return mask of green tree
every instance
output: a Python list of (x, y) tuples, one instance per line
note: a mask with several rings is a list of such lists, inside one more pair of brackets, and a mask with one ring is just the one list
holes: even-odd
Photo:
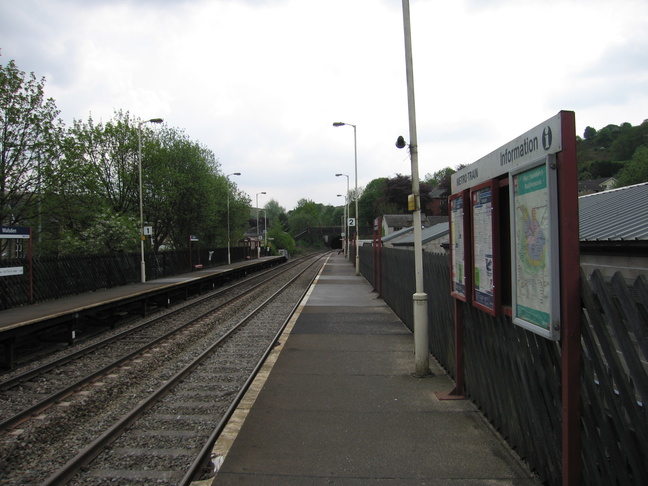
[[(385, 203), (384, 196), (388, 179), (384, 177), (371, 180), (364, 189), (361, 197), (358, 202), (358, 209), (360, 214), (360, 218), (363, 225), (371, 224), (374, 219), (385, 214), (391, 214), (396, 210)], [(350, 214), (355, 214), (355, 205), (352, 201), (350, 204)]]
[(446, 167), (441, 169), (433, 174), (427, 174), (423, 180), (432, 188), (438, 187), (450, 191), (451, 183), (451, 176), (457, 171), (450, 167)]
[(597, 130), (591, 126), (587, 126), (584, 131), (584, 139), (587, 140), (592, 140), (596, 137), (597, 133)]
[(278, 222), (284, 230), (288, 230), (288, 226), (284, 226), (287, 222), (287, 218), (286, 211), (276, 200), (272, 199), (265, 204), (264, 208), (266, 211), (268, 222), (268, 226), (269, 228), (273, 226)]
[(640, 183), (644, 182), (648, 182), (648, 146), (640, 146), (635, 152), (630, 161), (626, 163), (624, 167), (620, 172), (617, 178), (618, 182), (617, 187), (621, 187)]
[(43, 175), (59, 157), (60, 138), (63, 128), (54, 100), (44, 98), (44, 77), (39, 82), (32, 72), (28, 78), (18, 67), (12, 59), (4, 66), (0, 65), (0, 223), (6, 225), (22, 225), (37, 226), (41, 213), (44, 184)]
[[(49, 217), (58, 224), (49, 228), (52, 243), (47, 244), (48, 251), (68, 253), (82, 251), (86, 253), (117, 251), (136, 251), (139, 246), (139, 180), (138, 135), (136, 122), (126, 113), (119, 111), (106, 123), (95, 124), (91, 117), (85, 122), (76, 119), (68, 130), (62, 144), (63, 159), (48, 174), (50, 196), (48, 204)], [(143, 127), (143, 133), (148, 133), (150, 129)]]
[(621, 126), (619, 134), (615, 141), (611, 145), (611, 149), (613, 160), (620, 161), (626, 161), (631, 159), (637, 148), (643, 145), (648, 145), (648, 122), (645, 122), (640, 125), (635, 127), (631, 126), (629, 123), (625, 123)]
[(279, 222), (276, 222), (269, 227), (268, 234), (270, 245), (274, 254), (277, 254), (277, 250), (284, 249), (291, 253), (295, 253), (297, 249), (294, 239), (289, 233), (285, 231)]
[(291, 234), (295, 235), (307, 228), (319, 225), (320, 221), (320, 205), (310, 200), (304, 198), (299, 200), (296, 207), (289, 213), (289, 225)]
[[(215, 226), (222, 227), (222, 215), (226, 215), (227, 184), (218, 173), (218, 163), (213, 153), (199, 143), (192, 141), (181, 131), (164, 126), (155, 137), (147, 138), (142, 159), (144, 204), (145, 219), (153, 228), (156, 249), (163, 244), (179, 249), (188, 248), (189, 235), (197, 235), (205, 244), (216, 245), (217, 236), (214, 230)], [(222, 244), (225, 240), (224, 229), (219, 237)]]

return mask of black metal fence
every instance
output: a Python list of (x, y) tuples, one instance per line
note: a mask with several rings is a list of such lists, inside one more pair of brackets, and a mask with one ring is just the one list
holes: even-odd
[[(608, 283), (597, 271), (588, 278), (581, 277), (582, 323), (582, 365), (581, 385), (582, 407), (582, 485), (648, 485), (648, 416), (645, 405), (648, 400), (648, 287), (645, 277), (639, 278), (629, 287), (619, 273)], [(540, 337), (512, 323), (508, 316), (494, 317), (463, 303), (463, 312), (466, 392), (500, 433), (546, 484), (560, 485), (562, 471), (561, 444), (561, 365), (560, 344)], [(428, 296), (430, 351), (450, 375), (454, 376), (454, 334), (453, 303), (450, 294), (450, 264), (447, 256), (424, 253), (425, 290)], [(411, 330), (413, 325), (413, 295), (415, 287), (413, 252), (386, 248), (382, 252), (382, 297)], [(374, 285), (372, 247), (361, 247), (360, 251), (361, 273)]]
[[(55, 257), (35, 257), (32, 262), (33, 277), (30, 281), (29, 262), (25, 259), (0, 259), (0, 270), (12, 268), (22, 268), (22, 274), (0, 276), (0, 310), (6, 309), (78, 294), (135, 283), (141, 281), (141, 253), (116, 253), (107, 255), (83, 255)], [(186, 251), (168, 251), (157, 253), (145, 253), (146, 279), (150, 280), (190, 272), (198, 265), (205, 267), (224, 265), (228, 263), (227, 248), (218, 248), (213, 250), (193, 251), (191, 255)], [(232, 247), (230, 253), (232, 262), (241, 261), (247, 257), (249, 250), (243, 247)]]

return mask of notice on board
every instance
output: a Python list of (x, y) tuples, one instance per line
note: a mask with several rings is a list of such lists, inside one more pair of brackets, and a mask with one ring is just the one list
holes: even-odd
[(555, 209), (551, 196), (550, 174), (548, 164), (542, 163), (512, 175), (511, 183), (513, 196), (512, 204), (514, 232), (512, 240), (514, 264), (512, 269), (514, 273), (514, 322), (532, 330), (539, 330), (541, 334), (554, 339), (558, 338), (558, 320), (559, 307), (558, 280), (554, 276), (558, 266), (555, 260), (557, 253), (553, 240), (557, 235)]
[(463, 197), (458, 197), (450, 200), (451, 222), (450, 235), (451, 239), (450, 243), (451, 247), (451, 279), (452, 287), (451, 291), (454, 296), (465, 300), (466, 294), (465, 253), (464, 216)]

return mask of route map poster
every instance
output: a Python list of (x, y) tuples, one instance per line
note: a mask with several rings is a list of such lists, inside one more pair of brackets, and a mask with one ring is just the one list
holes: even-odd
[(496, 213), (494, 206), (495, 202), (493, 185), (489, 182), (485, 187), (477, 187), (471, 194), (472, 205), (473, 265), (473, 304), (495, 316), (497, 310), (496, 302), (500, 299), (496, 299), (496, 269), (495, 265), (499, 265), (499, 260), (494, 254), (496, 243), (495, 225), (494, 220)]
[(513, 319), (514, 323), (551, 339), (559, 339), (559, 293), (559, 280), (557, 276), (557, 258), (558, 254), (557, 239), (557, 225), (555, 197), (555, 179), (545, 157), (531, 167), (522, 168), (511, 175), (510, 187), (512, 192), (511, 218), (512, 226), (512, 247)]
[(466, 289), (465, 260), (464, 262), (465, 250), (464, 219), (463, 197), (460, 193), (459, 196), (450, 199), (450, 230), (451, 270), (451, 295), (465, 301), (466, 299)]

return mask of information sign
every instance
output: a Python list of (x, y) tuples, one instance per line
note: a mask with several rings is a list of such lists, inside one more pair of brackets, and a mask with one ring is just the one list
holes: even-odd
[(24, 271), (24, 267), (2, 267), (4, 268), (0, 268), (0, 277), (18, 275), (23, 275)]
[(355, 218), (348, 218), (348, 220), (347, 225), (350, 226), (355, 226)]
[(465, 301), (467, 300), (466, 258), (467, 254), (466, 249), (467, 236), (465, 233), (466, 228), (464, 218), (464, 193), (459, 193), (449, 198), (450, 214), (450, 245), (451, 267), (451, 295), (456, 298)]
[(0, 238), (5, 239), (30, 239), (30, 227), (12, 226), (0, 226)]
[(500, 298), (499, 277), (500, 264), (498, 247), (499, 248), (498, 196), (499, 185), (493, 180), (475, 187), (471, 191), (472, 226), (473, 296), (473, 305), (495, 316), (499, 311)]
[(560, 331), (560, 286), (558, 256), (557, 184), (554, 156), (547, 156), (520, 167), (510, 173), (511, 220), (512, 278), (512, 315), (514, 323), (549, 339), (558, 340)]

